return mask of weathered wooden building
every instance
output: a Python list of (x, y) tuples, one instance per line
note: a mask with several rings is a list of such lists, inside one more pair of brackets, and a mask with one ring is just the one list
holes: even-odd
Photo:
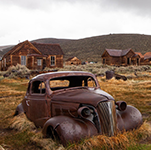
[(151, 52), (147, 52), (143, 55), (139, 52), (135, 52), (136, 54), (140, 56), (140, 65), (151, 65)]
[(13, 65), (15, 66), (18, 64), (24, 65), (28, 68), (32, 70), (41, 70), (45, 68), (46, 67), (54, 68), (57, 67), (63, 67), (63, 52), (59, 44), (48, 44), (32, 43), (27, 40), (15, 46), (2, 57), (1, 66), (1, 70), (7, 70), (8, 68), (9, 67)]
[(140, 56), (137, 54), (131, 49), (122, 50), (112, 49), (106, 49), (102, 55), (102, 63), (104, 64), (111, 65), (120, 66), (135, 65), (140, 65)]
[(151, 52), (148, 52), (144, 54), (143, 59), (143, 63), (141, 64), (146, 65), (151, 65)]
[(80, 65), (81, 64), (81, 60), (80, 60), (76, 57), (72, 57), (68, 59), (65, 61), (66, 66), (67, 65)]

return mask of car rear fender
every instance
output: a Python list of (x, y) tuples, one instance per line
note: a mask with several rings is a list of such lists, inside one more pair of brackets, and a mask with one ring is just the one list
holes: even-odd
[(24, 110), (21, 102), (17, 107), (15, 112), (14, 115), (15, 116), (23, 112), (24, 112)]
[(89, 137), (93, 135), (97, 135), (98, 134), (97, 130), (95, 126), (91, 121), (84, 119), (77, 119), (66, 116), (56, 116), (54, 117), (49, 119), (44, 125), (42, 132), (45, 138), (46, 137), (52, 137), (52, 132), (51, 132), (48, 130), (53, 128), (53, 133), (57, 134), (57, 138), (58, 136), (60, 141), (64, 146), (69, 142), (73, 143), (72, 142), (81, 140), (83, 138)]
[(138, 109), (130, 105), (127, 105), (127, 108), (123, 111), (116, 110), (117, 114), (117, 125), (119, 130), (123, 130), (123, 129), (127, 131), (128, 130), (135, 129), (139, 127), (141, 125), (142, 125), (143, 122), (142, 115)]

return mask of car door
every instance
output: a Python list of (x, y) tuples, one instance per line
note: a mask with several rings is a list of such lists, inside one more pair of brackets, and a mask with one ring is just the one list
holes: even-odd
[(48, 119), (48, 112), (47, 107), (46, 92), (45, 83), (42, 81), (34, 81), (32, 82), (31, 91), (28, 102), (27, 102), (29, 106), (30, 115), (30, 119), (34, 122), (36, 126), (43, 126), (44, 122)]

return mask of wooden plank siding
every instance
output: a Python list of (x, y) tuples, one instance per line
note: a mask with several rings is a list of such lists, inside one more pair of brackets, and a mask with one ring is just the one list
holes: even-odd
[(59, 68), (63, 68), (63, 55), (57, 55), (56, 58), (56, 64)]
[[(59, 44), (47, 44), (33, 43), (28, 42), (30, 41), (25, 41), (21, 43), (20, 43), (12, 48), (10, 51), (5, 54), (2, 58), (3, 66), (1, 63), (1, 70), (7, 70), (9, 66), (15, 65), (13, 66), (15, 66), (18, 64), (26, 65), (26, 67), (32, 70), (41, 70), (45, 68), (46, 67), (54, 68), (57, 67), (62, 68), (63, 66), (63, 52)], [(53, 56), (54, 60), (54, 65), (51, 65), (51, 56)], [(5, 63), (4, 63), (6, 60), (6, 66)]]

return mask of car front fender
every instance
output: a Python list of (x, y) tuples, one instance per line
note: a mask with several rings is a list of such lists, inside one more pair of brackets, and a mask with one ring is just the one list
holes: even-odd
[(138, 128), (141, 124), (142, 125), (143, 122), (142, 115), (138, 109), (130, 105), (127, 105), (127, 108), (123, 111), (116, 110), (117, 114), (117, 126), (120, 131), (123, 130), (127, 130), (125, 131)]
[(89, 137), (95, 135), (99, 134), (98, 133), (96, 128), (92, 122), (88, 120), (84, 119), (85, 120), (73, 118), (66, 116), (56, 116), (54, 117), (49, 119), (44, 125), (42, 132), (45, 137), (46, 137), (50, 136), (47, 134), (50, 133), (48, 130), (51, 126), (56, 133), (59, 138), (61, 143), (65, 146), (68, 142), (72, 142), (81, 140), (83, 138)]

